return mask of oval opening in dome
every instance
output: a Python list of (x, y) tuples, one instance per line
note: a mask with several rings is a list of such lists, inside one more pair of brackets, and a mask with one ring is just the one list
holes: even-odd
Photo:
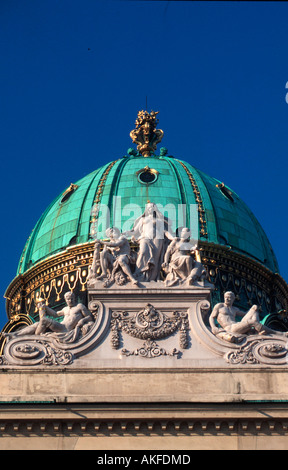
[(60, 201), (60, 205), (61, 204), (67, 201), (70, 197), (75, 191), (78, 187), (77, 185), (71, 183), (70, 187), (64, 192)]
[(158, 176), (158, 172), (154, 171), (150, 169), (145, 169), (141, 171), (140, 171), (137, 176), (139, 181), (143, 184), (152, 184), (157, 180)]

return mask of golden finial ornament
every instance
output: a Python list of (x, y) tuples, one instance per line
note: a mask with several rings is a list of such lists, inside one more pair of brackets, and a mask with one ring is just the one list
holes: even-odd
[(133, 142), (137, 144), (137, 149), (144, 157), (148, 157), (155, 152), (157, 144), (162, 140), (164, 133), (161, 129), (156, 129), (158, 122), (157, 116), (158, 112), (151, 111), (151, 113), (142, 110), (138, 112), (138, 116), (136, 122), (135, 121), (136, 128), (130, 132), (130, 136)]

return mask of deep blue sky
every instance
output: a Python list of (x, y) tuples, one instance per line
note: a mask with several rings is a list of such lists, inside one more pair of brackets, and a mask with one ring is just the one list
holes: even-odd
[[(123, 155), (132, 144), (129, 136), (139, 110), (145, 108), (148, 96), (148, 110), (159, 111), (160, 127), (165, 133), (162, 143), (174, 157), (182, 158), (233, 188), (252, 210), (268, 235), (278, 259), (282, 276), (288, 281), (287, 213), (288, 105), (285, 100), (288, 77), (288, 2), (233, 2), (68, 0), (0, 0), (0, 85), (1, 219), (1, 264), (0, 289), (1, 297), (15, 275), (19, 258), (27, 238), (41, 214), (52, 200), (74, 182), (103, 164)], [(0, 305), (0, 328), (7, 322), (3, 299)]]

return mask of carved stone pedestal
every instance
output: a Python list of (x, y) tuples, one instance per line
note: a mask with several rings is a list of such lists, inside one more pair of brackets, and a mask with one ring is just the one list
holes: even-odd
[[(188, 350), (191, 350), (191, 341), (189, 315), (189, 308), (203, 302), (209, 302), (210, 296), (210, 286), (202, 282), (192, 288), (167, 288), (163, 282), (151, 282), (141, 284), (141, 288), (129, 285), (122, 288), (117, 287), (105, 289), (100, 282), (88, 290), (88, 307), (94, 313), (100, 305), (104, 306), (110, 334), (109, 343), (111, 349), (110, 354), (106, 350), (106, 356), (117, 359), (125, 357), (134, 356), (138, 360), (133, 362), (136, 367), (165, 365), (161, 361), (157, 364), (157, 358), (165, 356), (180, 359), (185, 356), (189, 357)], [(154, 359), (150, 363), (147, 359)]]

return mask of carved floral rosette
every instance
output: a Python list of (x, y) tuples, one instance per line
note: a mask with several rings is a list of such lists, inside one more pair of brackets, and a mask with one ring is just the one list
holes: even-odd
[(135, 338), (145, 340), (141, 347), (132, 352), (124, 348), (122, 350), (122, 354), (126, 356), (135, 355), (142, 357), (149, 357), (149, 358), (162, 356), (178, 356), (182, 353), (175, 348), (169, 352), (159, 346), (155, 341), (167, 338), (177, 332), (179, 333), (179, 347), (185, 350), (188, 346), (189, 341), (188, 336), (189, 324), (187, 312), (181, 312), (175, 311), (168, 315), (155, 308), (152, 304), (147, 304), (145, 308), (136, 313), (132, 314), (126, 311), (116, 311), (112, 312), (111, 327), (111, 344), (114, 349), (119, 349), (121, 341), (120, 335), (122, 331)]
[(88, 307), (93, 316), (95, 321), (84, 325), (82, 329), (78, 331), (71, 331), (70, 334), (54, 333), (48, 333), (41, 335), (30, 335), (16, 336), (6, 342), (4, 349), (4, 354), (0, 358), (0, 365), (6, 365), (29, 366), (64, 366), (71, 365), (77, 357), (84, 355), (97, 345), (101, 341), (107, 330), (108, 326), (108, 320), (105, 316), (105, 309), (102, 303), (97, 301), (90, 301)]
[(258, 365), (283, 366), (288, 365), (288, 347), (287, 338), (279, 333), (269, 335), (257, 334), (253, 334), (245, 336), (240, 343), (232, 343), (216, 336), (212, 333), (211, 329), (208, 325), (208, 317), (211, 311), (209, 301), (199, 301), (194, 310), (190, 309), (191, 329), (204, 346), (216, 355), (224, 358), (228, 364), (240, 366), (241, 365)]

